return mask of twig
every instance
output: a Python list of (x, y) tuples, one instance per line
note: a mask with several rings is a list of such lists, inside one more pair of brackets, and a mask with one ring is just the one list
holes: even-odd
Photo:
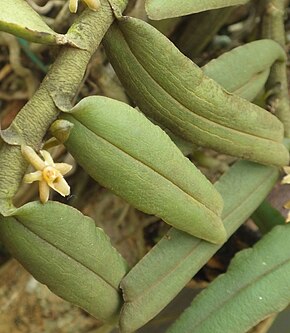
[(38, 83), (35, 79), (32, 73), (29, 69), (24, 67), (21, 63), (21, 58), (20, 60), (21, 52), (20, 46), (18, 43), (16, 37), (6, 33), (2, 33), (1, 38), (9, 48), (9, 57), (10, 63), (15, 73), (24, 79), (25, 81), (28, 93), (28, 96), (31, 97), (35, 91), (38, 85)]
[[(272, 93), (271, 97), (269, 100), (271, 110), (272, 110), (283, 123), (286, 137), (290, 137), (290, 109), (288, 92), (288, 88), (286, 66), (286, 61), (282, 62), (278, 61), (273, 66), (267, 83), (267, 87)], [(263, 21), (263, 29), (262, 33), (263, 37), (272, 39), (279, 43), (285, 49), (285, 31), (284, 26), (285, 0), (265, 0), (265, 11)]]
[(53, 7), (57, 6), (61, 6), (65, 3), (64, 2), (63, 0), (51, 0), (47, 2), (44, 6), (40, 6), (36, 4), (33, 0), (27, 0), (27, 1), (32, 8), (37, 12), (42, 15), (44, 15), (46, 14), (53, 9)]
[(9, 93), (1, 92), (0, 90), (0, 100), (7, 100), (5, 101), (16, 100), (26, 99), (28, 98), (28, 94), (25, 92), (20, 92), (18, 91), (13, 93)]
[(0, 81), (2, 81), (10, 72), (11, 74), (12, 68), (11, 63), (10, 65), (9, 63), (5, 65), (0, 71)]

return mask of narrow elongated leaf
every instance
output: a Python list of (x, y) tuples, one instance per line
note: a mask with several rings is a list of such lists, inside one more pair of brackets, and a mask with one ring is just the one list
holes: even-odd
[(154, 28), (145, 22), (134, 18), (124, 17), (111, 27), (105, 37), (104, 44), (108, 55), (120, 79), (130, 95), (145, 114), (154, 119), (185, 139), (199, 145), (209, 147), (220, 152), (265, 164), (279, 165), (287, 165), (289, 158), (289, 153), (283, 145), (283, 126), (277, 118), (265, 110), (235, 95), (230, 94), (214, 81), (203, 74), (202, 70), (187, 58), (164, 36)]
[(230, 51), (225, 53), (216, 59), (210, 61), (209, 63), (202, 67), (204, 74), (213, 79), (229, 92), (234, 93), (248, 100), (253, 100), (262, 89), (267, 80), (272, 64), (278, 61), (285, 61), (285, 52), (279, 44), (271, 40), (264, 39), (252, 42), (236, 48)]
[(25, 0), (6, 0), (0, 2), (0, 31), (4, 31), (23, 38), (33, 42), (39, 43), (52, 44), (64, 44), (68, 43), (68, 38), (64, 35), (58, 34), (49, 27), (42, 19), (37, 12), (32, 9)]
[(159, 20), (167, 18), (176, 17), (204, 11), (214, 9), (244, 4), (248, 2), (248, 0), (146, 0), (146, 10), (149, 17), (154, 20)]
[(111, 245), (109, 239), (104, 233), (102, 229), (96, 227), (94, 221), (79, 212), (71, 207), (55, 202), (49, 202), (44, 205), (34, 202), (25, 205), (20, 208), (10, 217), (0, 218), (0, 234), (4, 245), (11, 253), (36, 279), (45, 284), (56, 294), (68, 301), (81, 307), (94, 316), (105, 321), (116, 321), (122, 301), (119, 291), (119, 284), (128, 269), (125, 261)]
[(166, 222), (184, 231), (215, 243), (222, 243), (225, 239), (225, 231), (220, 218), (222, 207), (222, 199), (213, 186), (202, 174), (181, 152), (173, 143), (164, 131), (152, 123), (141, 113), (124, 103), (104, 97), (102, 96), (85, 98), (67, 114), (64, 113), (62, 117), (74, 124), (65, 145), (82, 167), (98, 182), (126, 200), (135, 207), (147, 213), (159, 216)]
[(244, 250), (237, 254), (232, 261), (226, 274), (219, 277), (204, 291), (196, 298), (188, 309), (182, 314), (180, 319), (167, 331), (171, 333), (189, 332), (200, 333), (206, 333), (210, 332), (221, 333), (233, 332), (238, 333), (244, 333), (268, 316), (272, 314), (280, 311), (287, 307), (290, 302), (290, 225), (277, 226), (251, 249)]
[[(121, 314), (120, 323), (123, 333), (129, 333), (144, 325), (161, 311), (178, 293), (185, 285), (213, 255), (221, 247), (200, 240), (172, 228), (144, 258), (126, 275), (121, 284), (125, 301)], [(244, 161), (236, 163), (229, 171), (222, 176), (215, 186), (221, 194), (224, 200), (223, 221), (229, 237), (251, 214), (266, 196), (278, 178), (278, 170), (273, 168), (259, 165)], [(207, 332), (216, 332), (210, 330)]]

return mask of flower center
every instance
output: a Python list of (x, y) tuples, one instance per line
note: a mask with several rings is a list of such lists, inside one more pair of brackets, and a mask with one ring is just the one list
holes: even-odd
[(48, 166), (43, 169), (42, 174), (44, 179), (47, 183), (51, 183), (55, 182), (60, 175), (59, 171), (53, 167), (52, 166)]

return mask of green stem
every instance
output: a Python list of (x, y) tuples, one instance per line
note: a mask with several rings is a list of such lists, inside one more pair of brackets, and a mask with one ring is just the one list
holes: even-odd
[[(271, 70), (267, 85), (267, 89), (274, 91), (273, 97), (270, 102), (272, 108), (279, 119), (283, 122), (285, 130), (285, 136), (290, 138), (290, 112), (287, 77), (286, 66), (286, 61), (279, 61), (274, 64)], [(265, 0), (265, 11), (263, 19), (263, 30), (262, 34), (264, 38), (270, 38), (277, 42), (285, 49), (285, 30), (284, 26), (285, 4), (285, 0)]]
[[(81, 49), (63, 46), (58, 57), (37, 91), (33, 97), (24, 107), (19, 113), (4, 136), (12, 133), (12, 136), (19, 138), (19, 142), (22, 142), (37, 149), (41, 144), (43, 137), (51, 123), (55, 120), (59, 112), (55, 104), (54, 100), (62, 101), (66, 104), (72, 100), (84, 76), (88, 62), (114, 19), (112, 10), (107, 0), (102, 0), (102, 4), (101, 8), (98, 12), (94, 12), (88, 9), (84, 11), (71, 27), (68, 33), (75, 40), (77, 45), (82, 45)], [(27, 166), (21, 154), (19, 145), (10, 145), (3, 141), (0, 144), (0, 158), (1, 162), (0, 177), (0, 212), (4, 215), (13, 207), (12, 200), (18, 188)], [(119, 7), (124, 10), (128, 0), (119, 0)]]

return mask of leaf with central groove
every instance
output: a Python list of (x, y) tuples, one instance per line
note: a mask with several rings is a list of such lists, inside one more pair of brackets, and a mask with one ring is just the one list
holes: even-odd
[(81, 307), (95, 317), (104, 321), (114, 321), (118, 316), (122, 301), (119, 288), (119, 283), (128, 270), (126, 262), (112, 246), (109, 239), (101, 229), (96, 227), (93, 220), (83, 215), (75, 209), (66, 205), (55, 202), (49, 202), (44, 205), (33, 201), (21, 207), (10, 217), (0, 218), (0, 234), (4, 245), (11, 253), (36, 279), (45, 284), (57, 295)]
[(289, 153), (282, 143), (284, 133), (282, 124), (276, 117), (265, 110), (239, 97), (228, 92), (213, 80), (206, 76), (200, 68), (182, 54), (169, 40), (153, 27), (143, 21), (129, 17), (123, 17), (110, 27), (104, 39), (104, 46), (111, 62), (119, 78), (129, 94), (141, 110), (149, 117), (168, 128), (174, 133), (195, 144), (211, 148), (223, 153), (261, 163), (280, 166), (287, 165), (289, 160)]
[(244, 333), (261, 321), (272, 314), (281, 311), (287, 307), (290, 302), (290, 225), (277, 226), (251, 249), (244, 250), (237, 254), (232, 261), (226, 274), (219, 277), (204, 291), (195, 299), (191, 305), (172, 326), (167, 333), (206, 333), (210, 332), (221, 333), (233, 332), (238, 333)]
[(65, 44), (69, 43), (68, 39), (65, 35), (59, 34), (52, 30), (42, 19), (39, 14), (32, 9), (25, 0), (2, 0), (0, 3), (0, 31), (4, 31), (25, 39), (34, 42), (38, 43), (51, 44)]
[[(157, 244), (123, 279), (121, 285), (125, 301), (120, 318), (120, 325), (123, 333), (131, 333), (146, 323), (159, 313), (181, 290), (190, 280), (208, 261), (220, 247), (200, 240), (172, 228)], [(223, 221), (229, 237), (251, 214), (266, 196), (275, 183), (279, 174), (277, 169), (243, 161), (238, 162), (225, 173), (215, 185), (216, 189), (220, 192), (224, 200)], [(216, 332), (210, 330), (207, 332)]]
[(124, 103), (105, 97), (98, 96), (85, 98), (68, 113), (60, 116), (74, 124), (67, 141), (64, 143), (79, 164), (98, 182), (126, 200), (135, 207), (146, 213), (153, 214), (162, 218), (165, 222), (191, 234), (215, 243), (223, 243), (226, 235), (220, 217), (223, 204), (220, 195), (202, 173), (181, 152), (174, 144), (163, 130), (149, 121), (143, 114)]
[[(204, 74), (213, 79), (228, 91), (250, 101), (254, 100), (263, 89), (269, 75), (272, 64), (278, 61), (283, 61), (285, 58), (285, 52), (279, 44), (271, 40), (258, 40), (233, 49), (223, 54), (217, 58), (211, 61), (202, 67)], [(192, 150), (192, 145), (188, 142), (177, 136), (163, 126), (163, 129), (167, 132), (178, 147), (185, 153), (189, 154)], [(267, 51), (271, 49), (271, 53)], [(236, 66), (238, 62), (240, 66)]]
[(250, 0), (146, 0), (145, 4), (147, 13), (150, 19), (159, 20), (168, 18), (181, 16), (213, 9), (239, 5), (247, 3)]

